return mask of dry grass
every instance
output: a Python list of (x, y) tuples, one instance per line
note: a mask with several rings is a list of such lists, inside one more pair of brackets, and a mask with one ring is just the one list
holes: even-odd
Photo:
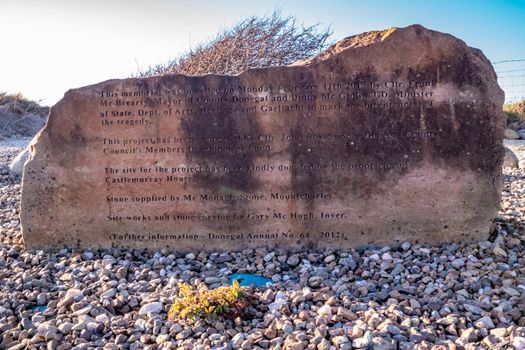
[(23, 95), (19, 93), (13, 94), (9, 94), (5, 92), (0, 92), (0, 106), (9, 106), (10, 111), (17, 113), (28, 113), (47, 114), (49, 109), (48, 107), (42, 106), (37, 102), (27, 99)]
[(45, 123), (49, 111), (48, 107), (42, 106), (38, 103), (25, 98), (22, 94), (9, 94), (5, 92), (0, 92), (0, 139), (12, 137), (17, 137), (21, 136), (25, 137), (35, 135)]

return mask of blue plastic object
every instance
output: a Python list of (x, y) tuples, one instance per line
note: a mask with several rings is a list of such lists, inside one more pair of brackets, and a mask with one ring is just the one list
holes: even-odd
[(49, 308), (46, 306), (37, 306), (32, 309), (32, 312), (44, 312)]
[(229, 283), (232, 284), (234, 280), (238, 281), (240, 286), (249, 286), (254, 285), (259, 287), (263, 287), (274, 282), (270, 279), (262, 276), (250, 274), (232, 274), (229, 279)]

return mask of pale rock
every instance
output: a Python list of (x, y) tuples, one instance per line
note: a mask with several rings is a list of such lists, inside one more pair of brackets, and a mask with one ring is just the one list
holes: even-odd
[(324, 263), (328, 264), (335, 260), (335, 256), (332, 254), (327, 256), (326, 256), (324, 260), (323, 259)]
[(45, 293), (41, 293), (39, 294), (38, 295), (36, 299), (38, 304), (39, 305), (45, 305), (47, 300), (47, 297)]
[(389, 252), (386, 252), (382, 254), (381, 259), (384, 261), (389, 261), (393, 260), (393, 258)]
[(29, 149), (26, 148), (17, 155), (9, 165), (9, 171), (11, 175), (18, 175), (16, 176), (22, 175), (24, 168), (24, 166), (28, 159), (30, 154)]
[(192, 334), (192, 330), (190, 328), (186, 328), (184, 329), (176, 335), (176, 339), (178, 340), (182, 340), (187, 338)]
[(162, 335), (158, 335), (156, 339), (156, 343), (158, 344), (162, 344), (170, 341), (170, 335), (166, 334)]
[(215, 284), (220, 282), (220, 279), (216, 277), (212, 276), (208, 277), (205, 278), (205, 283), (208, 284)]
[(391, 276), (396, 276), (403, 272), (405, 270), (405, 266), (402, 264), (399, 263), (395, 265), (391, 272), (390, 271)]
[(268, 305), (268, 309), (271, 311), (279, 311), (279, 310), (282, 306), (287, 304), (287, 301), (282, 299), (279, 299), (274, 302)]
[(246, 335), (243, 333), (238, 333), (232, 337), (231, 342), (232, 346), (235, 348), (239, 348), (243, 342), (246, 338)]
[(300, 262), (299, 258), (295, 255), (292, 255), (287, 259), (286, 263), (291, 266), (297, 266)]
[(482, 328), (490, 330), (494, 328), (495, 326), (492, 320), (489, 316), (485, 316), (475, 321), (474, 323), (477, 328)]
[(271, 261), (276, 254), (276, 252), (271, 252), (267, 254), (263, 257), (263, 259), (266, 263), (267, 262)]
[(332, 309), (330, 305), (325, 304), (317, 310), (317, 314), (319, 315), (323, 315), (330, 316), (332, 315)]
[[(267, 327), (263, 333), (264, 337), (271, 340), (277, 336), (277, 330), (274, 322)], [(293, 332), (293, 328), (292, 326), (292, 330)]]
[(322, 338), (322, 339), (317, 345), (317, 349), (320, 350), (329, 350), (331, 349), (331, 345), (329, 341), (324, 338)]
[(459, 320), (459, 317), (455, 315), (448, 315), (445, 317), (441, 318), (436, 321), (437, 324), (442, 325), (448, 326), (453, 325)]
[(83, 297), (83, 292), (78, 289), (72, 288), (70, 289), (68, 289), (65, 296), (64, 295), (64, 299), (68, 299), (72, 298), (73, 300), (77, 302), (81, 300)]
[(493, 253), (498, 256), (507, 257), (507, 252), (499, 246), (495, 246), (493, 249)]
[(319, 276), (313, 276), (308, 279), (308, 285), (313, 288), (319, 287), (322, 283), (323, 281), (323, 277)]
[(371, 260), (375, 261), (379, 261), (380, 259), (379, 255), (376, 253), (372, 254), (369, 258)]
[(116, 290), (113, 288), (110, 289), (104, 292), (100, 295), (100, 298), (111, 298), (115, 297), (116, 293)]
[(285, 293), (282, 291), (277, 291), (275, 294), (274, 300), (276, 301), (281, 300), (285, 300), (286, 302), (289, 298), (286, 293)]
[(358, 349), (367, 348), (369, 347), (370, 341), (369, 337), (365, 336), (362, 337), (358, 338), (357, 338), (353, 340), (352, 345), (353, 347)]
[(502, 328), (495, 328), (490, 330), (490, 334), (492, 334), (498, 338), (502, 338), (506, 336), (507, 336), (508, 332), (509, 331), (505, 328), (501, 327)]
[(469, 343), (475, 342), (478, 340), (478, 336), (477, 331), (473, 328), (472, 327), (464, 330), (463, 331), (461, 334), (460, 338), (468, 342)]
[(138, 313), (141, 315), (151, 313), (159, 313), (163, 308), (163, 304), (159, 302), (153, 302), (144, 305), (141, 307)]
[(78, 317), (79, 316), (85, 315), (89, 313), (93, 307), (91, 304), (89, 304), (84, 307), (74, 312), (73, 312), (72, 316)]
[(110, 321), (110, 318), (104, 313), (97, 315), (95, 318), (96, 321), (100, 323), (105, 323)]
[(525, 337), (523, 337), (517, 336), (519, 337), (514, 337), (512, 341), (512, 345), (514, 348), (514, 350), (524, 350), (525, 348)]
[(344, 344), (344, 343), (348, 343), (350, 341), (348, 337), (344, 336), (336, 336), (332, 338), (332, 340), (333, 344), (338, 345), (338, 346)]
[(69, 322), (63, 322), (65, 323), (61, 323), (57, 328), (59, 332), (65, 335), (70, 333), (74, 325), (73, 323)]
[(507, 148), (505, 148), (504, 158), (503, 163), (503, 167), (506, 168), (518, 168), (519, 166), (519, 162), (517, 157), (514, 152)]
[(463, 306), (465, 309), (467, 311), (473, 314), (481, 315), (483, 312), (483, 311), (480, 307), (473, 305), (464, 303)]
[(285, 322), (282, 328), (283, 332), (287, 334), (291, 334), (294, 330), (294, 326), (289, 322)]
[(458, 259), (454, 259), (451, 263), (452, 265), (455, 269), (459, 269), (465, 266), (465, 260), (461, 258), (456, 258)]
[(513, 288), (508, 286), (505, 286), (500, 289), (502, 290), (507, 294), (514, 297), (520, 296), (520, 294), (517, 290)]
[(372, 340), (372, 349), (375, 350), (397, 350), (396, 343), (392, 339), (380, 337), (374, 337)]

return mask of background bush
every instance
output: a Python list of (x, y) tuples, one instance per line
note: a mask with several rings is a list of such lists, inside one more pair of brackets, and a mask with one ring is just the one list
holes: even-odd
[(505, 104), (503, 109), (507, 116), (507, 125), (515, 124), (520, 127), (525, 126), (520, 124), (525, 124), (525, 100), (521, 100), (513, 103)]
[(29, 137), (33, 136), (45, 125), (50, 108), (42, 106), (38, 103), (27, 99), (21, 94), (9, 94), (4, 92), (0, 92), (0, 139), (12, 137)]
[(283, 17), (277, 11), (268, 16), (260, 17), (255, 16), (244, 19), (237, 24), (220, 32), (210, 41), (199, 45), (195, 48), (175, 59), (164, 64), (158, 64), (138, 73), (138, 77), (156, 76), (175, 73), (190, 75), (220, 74), (229, 75), (238, 74), (247, 69), (290, 64), (298, 60), (309, 58), (323, 50), (329, 45), (328, 40), (332, 33), (330, 27), (322, 29), (317, 25), (305, 27), (297, 24), (294, 17)]

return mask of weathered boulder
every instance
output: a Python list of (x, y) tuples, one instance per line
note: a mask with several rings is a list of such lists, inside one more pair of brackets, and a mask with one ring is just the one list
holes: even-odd
[(505, 139), (508, 139), (515, 140), (520, 138), (520, 136), (515, 130), (507, 128), (506, 130), (505, 128)]
[(11, 175), (19, 176), (22, 175), (25, 163), (26, 163), (29, 158), (29, 151), (27, 148), (23, 150), (13, 159), (9, 166), (9, 171)]
[(51, 111), (47, 126), (39, 134), (24, 172), (21, 215), (24, 240), (28, 248), (87, 247), (146, 247), (156, 249), (168, 247), (174, 250), (228, 250), (262, 246), (302, 249), (309, 246), (343, 248), (374, 244), (398, 245), (407, 240), (430, 243), (487, 238), (490, 225), (499, 207), (505, 119), (502, 112), (503, 96), (491, 64), (484, 55), (453, 36), (415, 25), (404, 28), (370, 32), (344, 39), (315, 58), (291, 66), (249, 70), (237, 76), (216, 76), (191, 77), (176, 75), (139, 79), (112, 80), (70, 91)]
[(504, 168), (518, 168), (518, 158), (515, 153), (511, 150), (505, 147), (505, 151), (503, 165)]

